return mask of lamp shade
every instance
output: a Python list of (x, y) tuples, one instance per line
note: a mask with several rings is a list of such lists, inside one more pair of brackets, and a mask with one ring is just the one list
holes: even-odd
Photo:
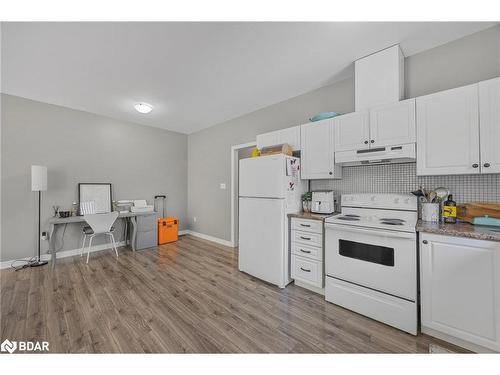
[(46, 191), (47, 189), (47, 167), (45, 166), (32, 165), (31, 168), (31, 187), (32, 191)]

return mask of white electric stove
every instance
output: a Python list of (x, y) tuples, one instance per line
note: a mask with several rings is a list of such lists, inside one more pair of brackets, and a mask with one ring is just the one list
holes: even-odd
[(418, 218), (416, 197), (404, 194), (354, 194), (341, 196), (341, 214), (325, 219), (325, 296), (326, 300), (413, 334), (417, 334), (417, 248), (415, 226)]

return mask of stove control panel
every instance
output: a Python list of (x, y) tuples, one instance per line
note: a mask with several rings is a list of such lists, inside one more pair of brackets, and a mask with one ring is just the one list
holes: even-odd
[(417, 198), (410, 194), (345, 194), (341, 196), (341, 205), (347, 207), (377, 208), (382, 209), (391, 209), (400, 210), (417, 211)]

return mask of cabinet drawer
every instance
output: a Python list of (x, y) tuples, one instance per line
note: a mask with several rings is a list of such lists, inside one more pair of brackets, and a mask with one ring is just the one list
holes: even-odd
[(310, 232), (322, 234), (323, 232), (323, 221), (313, 220), (294, 218), (292, 218), (291, 223), (291, 228), (297, 230)]
[(297, 242), (303, 244), (308, 244), (314, 246), (322, 247), (322, 234), (302, 231), (294, 230), (293, 229), (291, 233), (292, 237), (292, 242)]
[(296, 255), (291, 255), (291, 274), (292, 278), (319, 288), (323, 288), (323, 271), (322, 262), (309, 259), (301, 257)]
[(323, 257), (323, 248), (321, 247), (316, 247), (305, 245), (298, 243), (292, 242), (291, 246), (291, 250), (292, 254), (298, 255), (304, 257), (316, 260), (322, 261)]

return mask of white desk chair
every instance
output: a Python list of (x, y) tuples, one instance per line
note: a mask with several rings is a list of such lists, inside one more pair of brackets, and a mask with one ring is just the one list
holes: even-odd
[[(80, 202), (80, 214), (83, 215), (95, 214), (96, 212), (95, 202), (93, 201), (87, 201), (83, 202)], [(94, 233), (92, 229), (89, 225), (85, 225), (82, 229), (83, 235), (83, 241), (80, 256), (83, 256), (83, 254), (87, 237), (93, 234)]]
[(117, 247), (115, 241), (113, 234), (113, 225), (119, 215), (119, 213), (115, 211), (110, 213), (94, 214), (84, 215), (84, 218), (91, 228), (93, 233), (89, 235), (90, 238), (88, 247), (86, 264), (88, 264), (92, 239), (96, 236), (100, 234), (108, 235), (110, 237), (112, 246), (114, 248), (116, 256), (118, 257)]
[[(82, 216), (96, 214), (96, 209), (95, 202), (93, 201), (86, 201), (84, 202), (80, 202), (80, 213)], [(94, 234), (92, 227), (88, 225), (84, 225), (83, 229), (82, 227), (83, 237), (82, 247), (81, 249), (80, 256), (83, 256), (84, 248), (85, 250), (85, 245), (87, 238)], [(110, 233), (114, 231), (114, 227), (111, 227)]]

